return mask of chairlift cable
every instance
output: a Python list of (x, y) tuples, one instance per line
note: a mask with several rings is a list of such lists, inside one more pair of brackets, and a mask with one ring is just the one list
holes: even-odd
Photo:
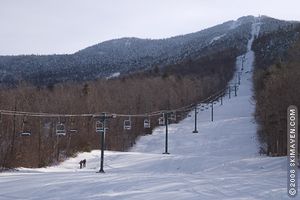
[[(36, 112), (15, 111), (9, 110), (0, 110), (1, 115), (8, 115), (12, 116), (13, 115), (20, 116), (41, 117), (48, 117), (52, 118), (63, 117), (93, 117), (98, 114), (97, 113), (91, 114), (64, 114)], [(192, 104), (174, 109), (170, 110), (160, 110), (149, 113), (137, 114), (120, 114), (122, 113), (111, 114), (117, 117), (149, 117), (158, 116), (166, 112), (170, 113), (173, 112), (180, 112), (189, 111), (199, 104), (199, 101), (198, 103)], [(218, 95), (222, 95), (224, 91), (228, 88), (228, 86), (216, 92), (203, 100), (200, 101), (200, 105), (202, 103), (207, 103), (216, 99), (213, 99), (220, 96)]]

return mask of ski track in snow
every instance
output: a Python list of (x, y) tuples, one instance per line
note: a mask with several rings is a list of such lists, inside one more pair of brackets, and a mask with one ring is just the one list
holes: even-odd
[[(58, 166), (36, 169), (30, 169), (20, 168), (18, 172), (0, 173), (0, 200), (20, 199), (25, 200), (51, 199), (55, 200), (62, 199), (122, 200), (126, 199), (135, 200), (162, 200), (166, 199), (209, 200), (213, 199), (238, 200), (246, 199), (248, 200), (265, 199), (275, 200), (288, 199), (286, 192), (286, 157), (274, 158), (258, 155), (258, 143), (256, 139), (256, 125), (252, 115), (255, 107), (252, 98), (252, 67), (254, 59), (254, 53), (250, 49), (255, 36), (259, 33), (260, 24), (257, 22), (252, 25), (252, 36), (248, 44), (248, 50), (246, 54), (243, 73), (237, 97), (225, 98), (222, 106), (218, 104), (214, 107), (215, 114), (214, 122), (210, 122), (210, 110), (201, 111), (198, 116), (198, 134), (192, 133), (194, 126), (194, 113), (191, 112), (192, 117), (188, 117), (178, 124), (169, 125), (169, 149), (170, 155), (163, 155), (165, 130), (163, 126), (155, 129), (152, 135), (144, 136), (139, 139), (136, 146), (129, 152), (121, 152), (105, 151), (105, 174), (95, 174), (99, 167), (100, 150), (95, 150), (89, 153), (81, 153), (75, 158), (70, 158)], [(83, 159), (87, 159), (87, 168), (79, 170), (78, 162)], [(236, 60), (237, 72), (241, 69), (243, 55)], [(229, 83), (235, 83), (235, 79)]]

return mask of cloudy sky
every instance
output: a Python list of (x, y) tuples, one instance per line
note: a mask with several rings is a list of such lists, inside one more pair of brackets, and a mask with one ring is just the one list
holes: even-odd
[(51, 54), (72, 53), (86, 47), (106, 40), (123, 37), (158, 38), (163, 38), (198, 31), (211, 26), (246, 15), (257, 15), (262, 14), (281, 19), (292, 20), (300, 20), (300, 0), (0, 0), (0, 55), (23, 54)]

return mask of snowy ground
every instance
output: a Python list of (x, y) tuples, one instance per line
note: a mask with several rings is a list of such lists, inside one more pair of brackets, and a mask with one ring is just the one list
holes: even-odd
[[(94, 173), (99, 169), (99, 159), (100, 151), (96, 150), (89, 153), (80, 153), (77, 158), (72, 158), (55, 167), (36, 169), (21, 169), (17, 172), (5, 173), (0, 174), (0, 200), (20, 199), (24, 200), (31, 199), (73, 199), (122, 200), (126, 199), (135, 200), (158, 200), (171, 199), (204, 200), (233, 199), (240, 200), (244, 199), (251, 200), (257, 199), (268, 200), (275, 200), (288, 199), (286, 192), (286, 158), (271, 158), (259, 155), (256, 137), (256, 125), (253, 118), (254, 105), (251, 98), (252, 94), (251, 72), (254, 57), (251, 48), (253, 38), (259, 31), (259, 23), (253, 25), (253, 37), (249, 40), (248, 51), (245, 55), (245, 61), (241, 84), (237, 97), (225, 98), (223, 106), (215, 105), (215, 117), (214, 122), (210, 122), (210, 109), (200, 112), (198, 118), (198, 133), (192, 133), (194, 126), (194, 116), (187, 118), (178, 124), (170, 125), (169, 130), (169, 155), (161, 154), (164, 150), (164, 127), (157, 128), (152, 135), (141, 137), (134, 148), (129, 153), (105, 151), (105, 174)], [(84, 158), (87, 159), (87, 168), (80, 170), (77, 163)], [(237, 69), (241, 69), (242, 56), (237, 59)]]

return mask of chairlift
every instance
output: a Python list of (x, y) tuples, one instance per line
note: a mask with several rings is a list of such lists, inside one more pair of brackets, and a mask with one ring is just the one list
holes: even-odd
[(96, 133), (103, 133), (104, 131), (104, 126), (103, 122), (100, 121), (96, 121)]
[(61, 136), (65, 136), (66, 134), (65, 125), (63, 123), (59, 122), (56, 124), (56, 135)]
[(144, 119), (144, 128), (150, 128), (151, 127), (150, 120), (151, 119)]
[(171, 121), (176, 121), (176, 113), (171, 113), (170, 118)]
[(77, 129), (75, 127), (75, 120), (73, 119), (71, 119), (71, 127), (69, 131), (71, 132), (69, 133), (76, 133), (77, 131)]
[(160, 116), (158, 120), (159, 121), (159, 125), (163, 126), (164, 124), (165, 126), (165, 119), (164, 114), (161, 118)]
[(20, 136), (31, 136), (31, 132), (29, 128), (28, 127), (27, 116), (24, 116), (22, 124), (22, 133), (21, 131)]
[(126, 120), (124, 120), (124, 128), (123, 126), (124, 130), (131, 130), (131, 119), (130, 118)]

